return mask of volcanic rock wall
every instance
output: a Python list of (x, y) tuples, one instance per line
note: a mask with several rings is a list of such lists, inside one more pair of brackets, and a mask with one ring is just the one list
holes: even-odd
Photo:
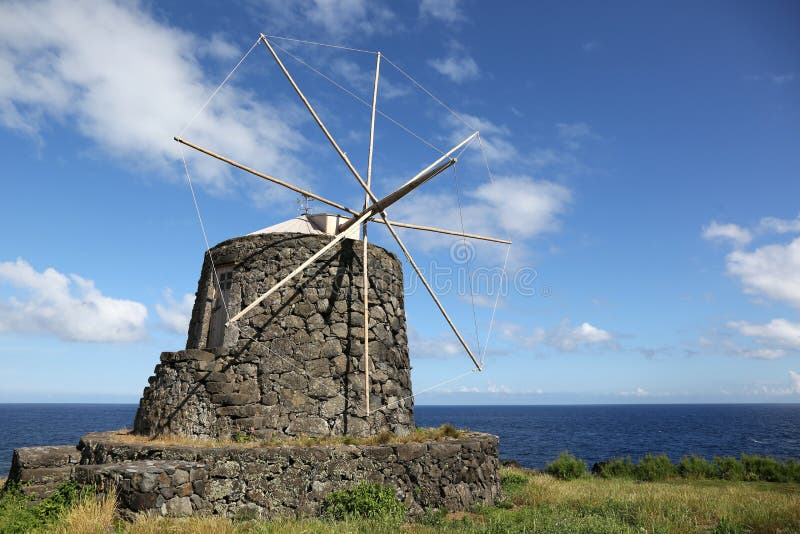
[[(163, 353), (140, 402), (133, 431), (147, 435), (170, 434), (216, 438), (243, 432), (262, 438), (285, 435), (365, 435), (387, 430), (402, 434), (414, 429), (401, 265), (393, 253), (369, 244), (370, 398), (372, 414), (365, 414), (362, 276), (361, 260), (363, 242), (346, 239), (235, 324), (225, 327), (224, 322), (275, 284), (331, 240), (329, 236), (277, 233), (240, 237), (218, 244), (205, 258), (189, 330), (187, 350)], [(211, 260), (220, 276), (215, 278)]]

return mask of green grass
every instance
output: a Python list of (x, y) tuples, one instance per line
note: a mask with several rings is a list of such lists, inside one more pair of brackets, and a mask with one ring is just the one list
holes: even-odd
[(416, 533), (495, 533), (518, 532), (557, 533), (563, 532), (606, 533), (662, 532), (667, 533), (774, 533), (800, 533), (800, 483), (684, 478), (680, 476), (652, 482), (623, 478), (582, 477), (566, 481), (549, 475), (511, 467), (501, 469), (504, 498), (493, 506), (480, 506), (468, 513), (447, 514), (431, 511), (415, 521), (402, 523), (395, 512), (392, 492), (379, 487), (353, 491), (330, 500), (343, 506), (342, 520), (319, 518), (260, 521), (237, 521), (216, 517), (169, 519), (141, 516), (132, 523), (123, 522), (113, 516), (113, 509), (79, 495), (67, 505), (59, 506), (46, 520), (30, 519), (30, 523), (20, 523), (21, 519), (34, 517), (47, 507), (31, 513), (16, 493), (7, 493), (0, 497), (0, 532), (22, 532), (13, 529), (14, 525), (28, 525), (45, 532), (121, 532), (135, 534), (162, 533), (353, 533), (378, 534), (399, 532)]

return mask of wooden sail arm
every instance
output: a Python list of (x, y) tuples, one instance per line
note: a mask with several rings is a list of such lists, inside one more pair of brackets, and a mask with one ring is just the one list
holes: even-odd
[(312, 192), (293, 185), (280, 179), (267, 175), (247, 166), (200, 146), (179, 137), (174, 137), (174, 140), (207, 155), (224, 162), (232, 166), (266, 180), (294, 191), (302, 195), (316, 200), (335, 208), (349, 213), (355, 215), (359, 213), (341, 204), (323, 197)]
[(446, 161), (435, 168), (419, 175), (394, 192), (384, 197), (368, 207), (359, 214), (339, 225), (336, 233), (345, 232), (349, 228), (354, 225), (355, 221), (363, 215), (367, 214), (371, 217), (377, 213), (382, 212), (393, 204), (409, 194), (415, 189), (453, 165), (456, 161), (451, 159)]
[[(287, 188), (300, 194), (319, 201), (332, 207), (358, 217), (359, 212), (334, 201), (321, 196), (312, 192), (293, 185), (280, 179), (265, 174), (254, 169), (187, 140), (175, 136), (174, 140), (182, 144), (260, 178)], [(510, 241), (497, 238), (433, 227), (413, 224), (390, 219), (389, 223), (399, 227), (420, 230), (499, 243), (510, 244)], [(378, 219), (379, 215), (373, 215), (368, 221), (385, 224), (384, 220)]]
[[(513, 243), (509, 240), (475, 234), (440, 228), (401, 222), (394, 220), (387, 221), (392, 225), (399, 227), (443, 234), (456, 236), (499, 243), (511, 245)], [(370, 222), (385, 224), (385, 222), (375, 216), (371, 217)]]
[[(284, 65), (264, 34), (261, 34), (261, 39), (285, 76), (316, 122), (330, 143), (373, 203), (378, 202), (377, 198), (352, 164), (347, 156), (332, 136)], [(389, 221), (385, 212), (381, 211), (380, 215), (395, 240), (401, 248), (409, 261), (412, 265), (453, 332), (478, 369), (483, 369), (455, 325), (444, 309), (435, 293), (416, 264), (397, 233)], [(478, 134), (476, 132), (462, 144), (464, 145)], [(359, 220), (354, 225), (363, 222)]]

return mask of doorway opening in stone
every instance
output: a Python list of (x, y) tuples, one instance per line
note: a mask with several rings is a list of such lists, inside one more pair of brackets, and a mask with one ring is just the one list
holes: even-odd
[(222, 346), (224, 342), (226, 324), (228, 317), (226, 310), (226, 303), (230, 302), (230, 296), (233, 278), (233, 265), (225, 265), (216, 267), (219, 284), (218, 288), (215, 292), (215, 296), (211, 311), (206, 347), (209, 348), (217, 348)]

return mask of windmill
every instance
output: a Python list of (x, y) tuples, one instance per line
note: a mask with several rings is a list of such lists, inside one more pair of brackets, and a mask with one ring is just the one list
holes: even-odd
[(178, 136), (173, 139), (179, 143), (241, 170), (300, 194), (306, 199), (312, 199), (347, 214), (330, 232), (332, 239), (283, 278), (228, 319), (225, 326), (233, 325), (263, 304), (274, 293), (291, 282), (311, 265), (343, 240), (353, 237), (353, 229), (360, 227), (364, 243), (362, 256), (364, 324), (363, 334), (365, 403), (366, 413), (370, 414), (369, 317), (369, 296), (368, 257), (367, 248), (369, 223), (379, 223), (385, 226), (418, 276), (439, 311), (477, 370), (482, 370), (482, 364), (469, 346), (397, 232), (396, 227), (437, 233), (511, 245), (509, 240), (458, 231), (390, 220), (386, 211), (394, 204), (456, 163), (457, 155), (479, 136), (479, 132), (475, 131), (456, 144), (394, 191), (380, 198), (374, 194), (372, 186), (373, 155), (378, 92), (382, 54), (376, 53), (375, 74), (372, 94), (371, 113), (366, 179), (354, 166), (328, 129), (290, 73), (266, 35), (261, 34), (255, 45), (262, 43), (334, 150), (365, 193), (364, 205), (359, 209), (352, 208), (257, 170)]

